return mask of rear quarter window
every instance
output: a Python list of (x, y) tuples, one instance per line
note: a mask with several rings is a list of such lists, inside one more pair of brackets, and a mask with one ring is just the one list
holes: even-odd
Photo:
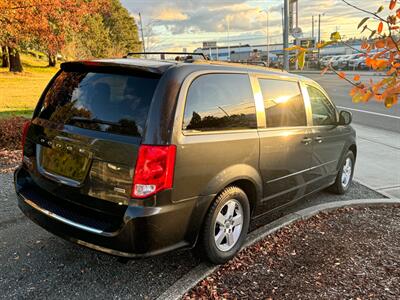
[(183, 130), (194, 131), (223, 131), (247, 129), (257, 128), (256, 111), (254, 98), (249, 78), (247, 74), (207, 74), (196, 78), (192, 83), (188, 91), (185, 108), (183, 126)]
[(37, 117), (59, 124), (71, 125), (93, 130), (140, 137), (143, 132), (152, 98), (158, 83), (157, 78), (109, 73), (79, 72), (70, 72), (62, 71), (55, 80), (45, 96), (38, 113)]

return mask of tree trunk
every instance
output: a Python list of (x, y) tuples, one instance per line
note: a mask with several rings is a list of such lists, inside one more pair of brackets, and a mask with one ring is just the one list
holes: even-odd
[(56, 65), (56, 56), (49, 53), (48, 56), (49, 66), (51, 67), (55, 67)]
[(3, 46), (1, 47), (2, 51), (2, 62), (1, 67), (6, 68), (10, 67), (9, 66), (9, 63), (8, 58), (7, 47), (5, 46)]
[(8, 47), (9, 61), (9, 68), (10, 72), (22, 72), (23, 70), (22, 64), (21, 62), (19, 53), (17, 49), (10, 47)]

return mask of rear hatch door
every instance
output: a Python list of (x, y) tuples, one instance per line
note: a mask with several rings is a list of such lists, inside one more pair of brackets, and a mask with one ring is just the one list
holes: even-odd
[(55, 194), (59, 197), (88, 206), (96, 206), (96, 201), (90, 201), (94, 198), (126, 205), (130, 197), (133, 173), (138, 149), (144, 130), (151, 101), (161, 74), (139, 70), (116, 67), (108, 65), (80, 64), (72, 65), (63, 68), (52, 82), (36, 109), (29, 134), (25, 152), (33, 155), (28, 158), (32, 163), (35, 182), (46, 190)]

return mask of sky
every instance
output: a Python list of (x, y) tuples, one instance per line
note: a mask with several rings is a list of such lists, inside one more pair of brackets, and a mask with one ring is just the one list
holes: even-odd
[[(202, 46), (202, 41), (216, 41), (219, 46), (233, 45), (248, 44), (252, 45), (265, 44), (267, 39), (267, 15), (265, 11), (269, 11), (269, 34), (271, 43), (280, 43), (282, 39), (282, 0), (220, 0), (216, 1), (204, 0), (177, 0), (173, 1), (153, 0), (121, 0), (122, 3), (136, 19), (141, 12), (147, 51), (180, 51), (184, 48), (190, 51)], [(356, 27), (365, 14), (349, 7), (340, 0), (299, 0), (299, 26), (303, 32), (303, 37), (312, 37), (312, 15), (315, 15), (315, 36), (317, 36), (318, 21), (318, 15), (321, 14), (321, 39), (329, 39), (331, 32), (338, 31), (346, 37), (360, 37)], [(388, 8), (390, 0), (347, 0), (352, 4), (374, 12), (381, 4)], [(387, 16), (387, 9), (381, 13)]]

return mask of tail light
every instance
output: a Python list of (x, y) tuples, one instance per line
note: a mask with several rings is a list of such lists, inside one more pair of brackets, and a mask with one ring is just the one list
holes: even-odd
[(24, 149), (26, 138), (29, 128), (31, 124), (31, 122), (30, 121), (26, 121), (23, 125), (22, 130), (22, 137), (21, 141), (22, 149), (22, 154), (24, 157)]
[(167, 189), (172, 188), (175, 162), (176, 149), (176, 145), (162, 146), (141, 145), (139, 148), (133, 181), (133, 184), (131, 196), (134, 198), (145, 198), (155, 194), (160, 191)]

